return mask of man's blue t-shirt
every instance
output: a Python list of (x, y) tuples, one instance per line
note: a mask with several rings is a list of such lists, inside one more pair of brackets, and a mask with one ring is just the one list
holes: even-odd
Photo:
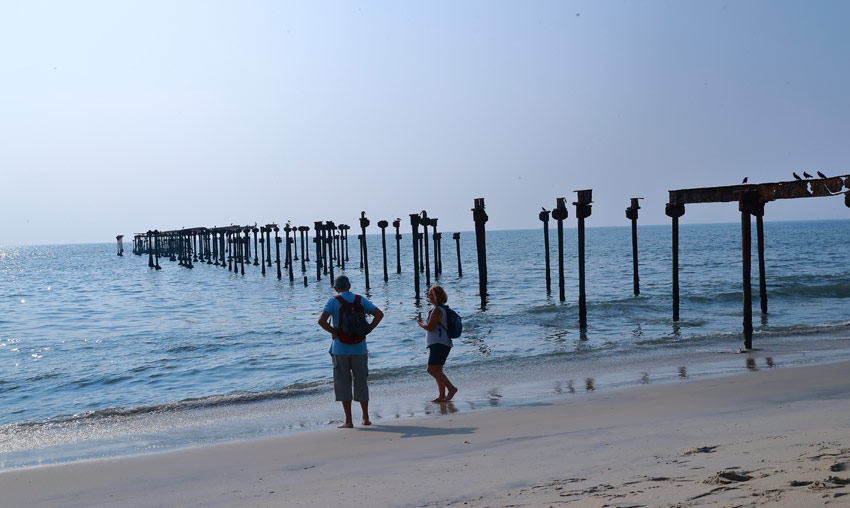
[[(330, 350), (330, 354), (337, 355), (367, 355), (366, 339), (356, 344), (344, 344), (338, 338), (334, 338)], [(332, 320), (332, 326), (339, 329), (339, 311), (342, 305), (335, 297), (331, 297), (325, 305), (323, 311), (330, 313)], [(363, 308), (365, 313), (369, 314), (377, 307), (361, 294), (360, 303)], [(348, 302), (353, 302), (356, 295), (349, 291), (338, 293)]]

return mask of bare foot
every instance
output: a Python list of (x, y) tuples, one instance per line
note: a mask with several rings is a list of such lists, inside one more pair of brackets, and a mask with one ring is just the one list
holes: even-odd
[(458, 387), (448, 388), (448, 394), (445, 400), (448, 401), (452, 400), (452, 399), (457, 392), (458, 391)]
[(371, 425), (371, 421), (369, 419), (365, 418), (363, 419), (362, 425), (366, 426)]
[(430, 401), (434, 403), (440, 403), (445, 402), (448, 400), (444, 397), (439, 397)]
[(353, 423), (351, 422), (346, 422), (339, 426), (337, 427), (339, 428), (353, 428)]

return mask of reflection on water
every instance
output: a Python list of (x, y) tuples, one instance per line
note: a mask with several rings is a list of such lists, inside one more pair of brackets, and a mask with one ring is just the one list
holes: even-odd
[(773, 368), (775, 365), (772, 357), (766, 357), (765, 360), (766, 366), (769, 368)]
[(688, 377), (687, 371), (686, 367), (682, 366), (680, 367), (679, 368), (679, 378), (683, 379), (687, 379)]
[(594, 383), (594, 379), (592, 378), (586, 378), (585, 383), (585, 388), (587, 392), (592, 392), (595, 390)]
[(488, 392), (487, 397), (491, 407), (498, 407), (502, 395), (498, 393), (498, 389), (494, 388)]
[(746, 368), (749, 370), (753, 371), (757, 371), (758, 369), (756, 364), (756, 360), (753, 358), (747, 358), (746, 361)]
[(641, 383), (644, 384), (649, 384), (650, 381), (649, 374), (648, 372), (643, 372), (641, 378)]
[(568, 393), (572, 394), (576, 393), (573, 380), (569, 380), (567, 385), (567, 389)]

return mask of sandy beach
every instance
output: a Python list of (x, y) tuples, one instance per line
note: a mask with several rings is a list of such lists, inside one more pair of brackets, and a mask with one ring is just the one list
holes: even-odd
[(728, 377), (628, 388), (552, 402), (456, 414), (448, 404), (446, 414), (430, 418), (401, 420), (348, 430), (331, 429), (273, 438), (214, 445), (145, 455), (12, 470), (0, 473), (1, 506), (55, 507), (82, 506), (138, 507), (145, 506), (189, 507), (194, 506), (262, 507), (287, 506), (679, 506), (850, 506), (850, 362), (764, 370)]

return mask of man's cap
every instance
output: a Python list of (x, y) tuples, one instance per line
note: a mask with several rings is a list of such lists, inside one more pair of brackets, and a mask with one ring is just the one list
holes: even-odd
[(340, 275), (335, 278), (333, 286), (336, 289), (340, 290), (344, 290), (350, 288), (350, 281), (348, 277), (344, 275)]

